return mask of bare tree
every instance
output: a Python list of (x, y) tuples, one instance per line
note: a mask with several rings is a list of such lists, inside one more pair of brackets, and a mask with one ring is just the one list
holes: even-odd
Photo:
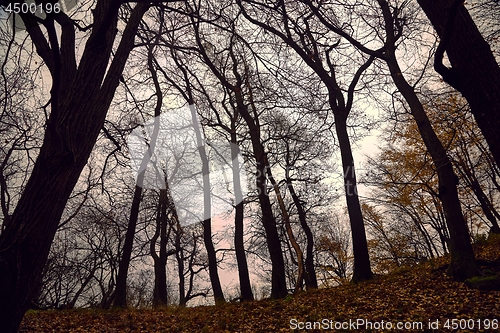
[(35, 296), (45, 262), (62, 213), (69, 197), (90, 154), (104, 121), (122, 72), (134, 43), (135, 35), (141, 18), (150, 6), (146, 3), (138, 3), (131, 13), (118, 46), (111, 57), (117, 31), (118, 16), (122, 1), (97, 1), (93, 14), (94, 18), (92, 29), (79, 62), (77, 66), (75, 43), (75, 23), (64, 13), (49, 13), (43, 21), (44, 33), (33, 17), (28, 14), (21, 15), (34, 46), (50, 72), (52, 79), (50, 106), (51, 110), (43, 143), (29, 180), (7, 226), (0, 237), (0, 325), (5, 332), (16, 332), (31, 299)]
[[(363, 73), (373, 62), (375, 56), (361, 57), (361, 65), (352, 71), (351, 80), (347, 87), (341, 87), (338, 78), (338, 69), (332, 52), (340, 45), (336, 43), (324, 43), (318, 40), (326, 33), (321, 28), (317, 29), (317, 23), (312, 12), (296, 2), (280, 1), (277, 6), (271, 6), (263, 2), (255, 1), (237, 1), (245, 18), (258, 27), (275, 35), (300, 56), (305, 64), (313, 70), (319, 77), (328, 90), (330, 106), (335, 120), (335, 128), (340, 149), (343, 170), (345, 193), (352, 231), (355, 262), (352, 280), (358, 282), (371, 279), (372, 275), (361, 208), (357, 191), (355, 166), (347, 126), (349, 116), (353, 107), (356, 87), (360, 80)], [(359, 59), (360, 55), (355, 51), (349, 56), (353, 59)]]
[[(500, 134), (498, 130), (500, 126), (500, 68), (491, 50), (490, 46), (484, 39), (464, 5), (464, 1), (456, 0), (418, 0), (419, 4), (433, 25), (441, 40), (434, 59), (434, 68), (443, 78), (449, 84), (462, 93), (469, 103), (472, 113), (488, 144), (496, 163), (500, 165)], [(452, 68), (446, 67), (443, 62), (445, 51)]]
[(480, 274), (479, 269), (475, 262), (468, 229), (462, 211), (458, 195), (457, 186), (458, 179), (454, 171), (445, 149), (433, 129), (422, 105), (415, 92), (413, 87), (408, 84), (400, 68), (395, 56), (396, 41), (402, 32), (403, 26), (400, 22), (405, 20), (397, 15), (400, 9), (396, 8), (392, 13), (389, 4), (384, 0), (378, 0), (384, 18), (386, 35), (385, 52), (386, 61), (395, 84), (409, 105), (412, 114), (417, 124), (419, 131), (435, 165), (439, 181), (439, 190), (438, 195), (443, 204), (448, 228), (450, 233), (450, 241), (452, 258), (449, 271), (455, 279), (462, 281), (473, 276)]
[(371, 50), (344, 31), (332, 20), (321, 14), (319, 7), (309, 6), (324, 24), (367, 54), (381, 59), (386, 62), (393, 80), (396, 86), (410, 107), (410, 111), (417, 124), (419, 132), (429, 152), (436, 167), (439, 181), (439, 189), (438, 196), (442, 203), (450, 235), (450, 240), (452, 259), (449, 272), (459, 281), (479, 274), (479, 269), (475, 262), (467, 226), (461, 208), (457, 188), (458, 179), (454, 171), (450, 160), (443, 145), (437, 136), (413, 87), (408, 83), (396, 57), (397, 42), (401, 37), (407, 20), (403, 13), (404, 5), (398, 6), (394, 5), (392, 9), (386, 0), (377, 0), (384, 22), (385, 37), (379, 50)]
[[(212, 128), (216, 127), (221, 129), (230, 135), (231, 151), (231, 163), (233, 178), (233, 184), (235, 207), (235, 232), (234, 241), (240, 284), (241, 300), (246, 301), (254, 299), (251, 287), (247, 261), (244, 246), (244, 204), (240, 174), (241, 167), (239, 163), (238, 135), (237, 128), (240, 117), (237, 108), (233, 108), (232, 113), (228, 107), (229, 101), (223, 101), (222, 106), (226, 115), (231, 120), (229, 125), (224, 122), (214, 101), (212, 96), (206, 88), (204, 83), (200, 81), (190, 68), (184, 64), (188, 61), (181, 58), (180, 52), (173, 49), (179, 46), (174, 43), (175, 39), (173, 35), (170, 38), (170, 54), (175, 64), (176, 68), (180, 70), (179, 75), (184, 82), (183, 86), (170, 75), (163, 71), (165, 77), (186, 101), (190, 105), (195, 104), (195, 95), (200, 95), (196, 100), (204, 101), (209, 112), (215, 114), (215, 120), (206, 120), (205, 125)], [(220, 284), (217, 272), (216, 267), (212, 267), (213, 275), (216, 288), (219, 289)], [(205, 221), (203, 225), (210, 229), (209, 221)], [(217, 296), (218, 300), (223, 299), (222, 291)], [(197, 107), (203, 106), (200, 102)], [(213, 255), (212, 260), (216, 259)], [(206, 233), (207, 238), (209, 233)]]
[(217, 264), (217, 258), (212, 236), (212, 219), (211, 221), (212, 212), (211, 208), (212, 202), (211, 185), (208, 155), (206, 148), (206, 144), (202, 137), (202, 131), (198, 122), (194, 96), (192, 79), (183, 61), (174, 50), (175, 46), (172, 42), (169, 54), (174, 61), (176, 67), (181, 73), (182, 81), (179, 82), (173, 79), (171, 75), (164, 69), (159, 69), (166, 80), (182, 97), (188, 105), (191, 115), (191, 122), (193, 126), (196, 138), (196, 144), (198, 148), (198, 153), (202, 163), (202, 182), (201, 186), (203, 190), (203, 211), (204, 220), (202, 221), (203, 227), (204, 241), (208, 256), (208, 266), (210, 279), (216, 304), (224, 303), (225, 301), (220, 281)]

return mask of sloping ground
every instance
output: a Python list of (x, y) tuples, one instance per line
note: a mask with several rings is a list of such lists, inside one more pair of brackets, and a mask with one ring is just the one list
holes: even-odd
[[(307, 331), (321, 331), (328, 329), (339, 332), (346, 331), (370, 331), (374, 332), (403, 331), (397, 328), (414, 328), (414, 332), (435, 329), (439, 331), (484, 332), (498, 331), (500, 324), (500, 291), (485, 291), (468, 288), (465, 284), (452, 281), (445, 273), (446, 258), (440, 258), (412, 268), (405, 268), (386, 276), (378, 277), (373, 281), (356, 285), (347, 284), (342, 286), (288, 297), (279, 301), (268, 300), (218, 306), (187, 308), (170, 308), (159, 310), (101, 310), (87, 309), (60, 311), (31, 311), (26, 314), (20, 332), (284, 332), (305, 331), (300, 328), (313, 328)], [(490, 263), (500, 259), (500, 241), (476, 246), (477, 256), (491, 273), (498, 273), (500, 267)]]

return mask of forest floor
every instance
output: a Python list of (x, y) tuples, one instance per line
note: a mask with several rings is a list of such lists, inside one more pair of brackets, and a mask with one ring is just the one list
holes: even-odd
[[(289, 296), (282, 300), (265, 300), (216, 306), (205, 306), (186, 308), (168, 308), (156, 310), (105, 310), (91, 309), (30, 311), (25, 315), (20, 332), (291, 332), (306, 331), (315, 332), (331, 330), (337, 332), (362, 331), (381, 332), (392, 331), (487, 332), (497, 331), (500, 326), (500, 291), (487, 291), (468, 288), (464, 283), (455, 282), (445, 274), (448, 258), (437, 258), (410, 268), (401, 268), (390, 274), (376, 277), (373, 281), (356, 284), (346, 284), (335, 287)], [(500, 274), (500, 239), (475, 244), (476, 257), (484, 264), (491, 263), (485, 268), (492, 274)]]

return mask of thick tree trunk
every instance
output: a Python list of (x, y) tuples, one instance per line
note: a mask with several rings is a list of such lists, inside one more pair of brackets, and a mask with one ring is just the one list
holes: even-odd
[(472, 113), (488, 144), (496, 163), (500, 165), (500, 105), (500, 69), (488, 44), (484, 39), (461, 1), (453, 0), (417, 0), (431, 22), (441, 39), (442, 47), (448, 57), (452, 67), (447, 70), (442, 64), (442, 55), (438, 51), (435, 67), (445, 81), (462, 93), (469, 103)]
[(275, 219), (272, 212), (272, 208), (269, 197), (267, 193), (266, 178), (266, 169), (265, 152), (260, 137), (260, 127), (255, 123), (243, 101), (240, 91), (236, 91), (236, 98), (239, 112), (243, 117), (249, 128), (253, 151), (256, 163), (256, 184), (261, 208), (263, 225), (266, 233), (267, 243), (272, 265), (272, 277), (271, 298), (276, 299), (286, 297), (288, 293), (286, 283), (284, 259), (281, 246), (281, 242), (278, 231)]
[(411, 113), (416, 122), (418, 129), (435, 166), (438, 177), (439, 186), (438, 195), (442, 204), (450, 237), (450, 245), (451, 261), (449, 272), (455, 280), (461, 281), (481, 273), (476, 263), (470, 240), (469, 231), (463, 215), (457, 189), (458, 179), (453, 169), (452, 164), (441, 142), (434, 131), (422, 105), (412, 86), (408, 84), (399, 66), (395, 53), (396, 35), (394, 29), (394, 19), (388, 4), (385, 0), (378, 0), (384, 16), (386, 35), (385, 59), (388, 65), (394, 83), (410, 107)]
[[(138, 25), (142, 16), (147, 9), (147, 4), (138, 4), (132, 14), (114, 58), (107, 72), (111, 51), (115, 37), (119, 2), (99, 1), (94, 12), (95, 21), (92, 33), (87, 43), (77, 70), (70, 72), (71, 78), (65, 77), (66, 72), (57, 74), (52, 65), (58, 66), (71, 63), (71, 52), (74, 60), (74, 48), (70, 49), (47, 51), (48, 46), (38, 26), (34, 26), (28, 29), (34, 43), (51, 70), (54, 81), (71, 82), (60, 87), (63, 94), (52, 87), (52, 109), (44, 140), (30, 178), (7, 227), (0, 237), (0, 326), (3, 332), (16, 332), (26, 310), (40, 283), (41, 275), (56, 230), (67, 201), (91, 152), (101, 128), (127, 59), (133, 44)], [(51, 56), (55, 53), (59, 54), (57, 60)], [(60, 41), (66, 44), (66, 35)]]
[[(167, 305), (167, 296), (166, 269), (167, 258), (168, 256), (166, 247), (168, 238), (167, 231), (167, 226), (168, 222), (167, 217), (167, 209), (168, 205), (167, 190), (163, 188), (160, 192), (158, 210), (156, 220), (156, 231), (150, 243), (150, 252), (154, 262), (154, 276), (155, 274), (153, 297), (153, 306), (155, 308)], [(156, 251), (156, 246), (158, 238), (160, 239), (159, 250), (159, 255)]]
[(263, 157), (263, 148), (260, 143), (254, 143), (254, 152), (257, 162), (257, 171), (258, 175), (256, 180), (259, 200), (261, 206), (262, 220), (267, 238), (267, 243), (272, 265), (271, 296), (272, 299), (284, 298), (288, 293), (286, 284), (283, 253), (281, 247), (281, 242), (277, 228), (276, 221), (272, 212), (272, 207), (267, 193), (266, 182), (266, 174)]
[[(344, 183), (346, 199), (352, 234), (354, 258), (354, 268), (352, 280), (355, 283), (372, 279), (373, 275), (371, 268), (365, 229), (359, 198), (357, 191), (356, 176), (353, 156), (347, 129), (346, 118), (335, 112), (335, 124), (336, 132), (340, 148), (344, 178)], [(336, 106), (331, 101), (332, 107)]]
[(394, 53), (394, 49), (387, 52), (388, 60), (387, 60), (393, 80), (410, 107), (411, 112), (417, 124), (419, 131), (436, 168), (439, 181), (439, 198), (442, 203), (450, 236), (450, 241), (451, 263), (449, 270), (454, 279), (461, 281), (480, 273), (475, 261), (467, 225), (463, 216), (457, 189), (458, 182), (458, 178), (454, 172), (451, 162), (443, 146), (434, 131), (426, 114), (424, 109), (412, 87), (407, 83), (398, 65)]

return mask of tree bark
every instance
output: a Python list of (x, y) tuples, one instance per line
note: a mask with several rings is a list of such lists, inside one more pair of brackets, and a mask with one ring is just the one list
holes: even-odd
[(282, 194), (276, 181), (273, 176), (268, 160), (266, 155), (266, 168), (268, 177), (274, 189), (284, 222), (287, 235), (294, 250), (297, 257), (298, 272), (294, 289), (294, 293), (299, 293), (297, 292), (303, 291), (303, 283), (305, 271), (304, 266), (304, 259), (303, 252), (294, 235), (291, 226), (290, 222), (290, 218), (284, 202)]
[(122, 251), (122, 256), (120, 260), (115, 291), (113, 298), (113, 306), (123, 308), (127, 307), (127, 278), (133, 247), (133, 240), (134, 240), (140, 205), (142, 198), (142, 188), (136, 185), (135, 187), (133, 199), (129, 217), (129, 221), (126, 232), (125, 239)]
[(300, 223), (303, 230), (306, 235), (307, 243), (306, 251), (305, 268), (305, 273), (304, 277), (306, 285), (306, 290), (313, 290), (318, 288), (317, 279), (314, 263), (314, 256), (313, 252), (314, 246), (314, 241), (312, 232), (308, 224), (307, 225), (306, 215), (299, 198), (295, 191), (291, 180), (288, 176), (288, 170), (285, 172), (287, 173), (286, 182), (294, 203), (297, 209)]
[(373, 275), (371, 268), (365, 229), (359, 198), (357, 190), (356, 178), (353, 155), (347, 130), (346, 117), (338, 114), (338, 112), (334, 112), (335, 118), (335, 126), (341, 154), (346, 201), (349, 215), (352, 234), (354, 258), (354, 268), (352, 280), (355, 283), (372, 279)]
[(240, 167), (238, 159), (237, 137), (236, 136), (235, 119), (233, 117), (231, 127), (231, 152), (233, 175), (233, 184), (235, 195), (236, 206), (235, 207), (235, 231), (234, 240), (240, 285), (240, 296), (242, 301), (250, 301), (255, 299), (252, 291), (247, 261), (244, 246), (244, 206), (240, 175)]
[[(431, 22), (441, 39), (441, 43), (435, 58), (435, 68), (442, 75), (444, 80), (463, 94), (469, 103), (472, 113), (488, 144), (496, 163), (500, 165), (500, 105), (500, 69), (488, 43), (485, 41), (461, 0), (417, 0), (421, 7)], [(441, 62), (445, 50), (452, 67), (447, 69)]]
[[(118, 13), (121, 2), (115, 1), (98, 1), (94, 13), (94, 25), (78, 67), (66, 72), (58, 71), (56, 67), (73, 63), (75, 56), (75, 50), (71, 49), (71, 40), (64, 31), (61, 40), (61, 51), (57, 43), (57, 39), (51, 39), (51, 50), (38, 25), (31, 25), (28, 31), (37, 49), (51, 71), (54, 82), (51, 93), (51, 112), (43, 143), (29, 180), (8, 225), (0, 237), (0, 320), (0, 326), (4, 332), (16, 332), (26, 310), (40, 283), (41, 275), (56, 230), (67, 201), (91, 152), (104, 121), (120, 77), (133, 44), (136, 31), (142, 16), (149, 6), (145, 4), (138, 4), (133, 11), (111, 64), (108, 68), (112, 47), (115, 39)], [(61, 86), (61, 82), (69, 83)]]
[(218, 273), (217, 261), (216, 254), (212, 238), (211, 215), (211, 189), (209, 165), (208, 157), (206, 153), (205, 146), (201, 134), (201, 129), (199, 128), (195, 109), (194, 105), (189, 105), (192, 117), (193, 124), (196, 136), (199, 154), (202, 161), (202, 166), (204, 202), (204, 216), (205, 220), (202, 222), (203, 226), (203, 236), (208, 258), (209, 274), (215, 301), (216, 304), (220, 304), (225, 302), (221, 285)]
[(416, 122), (418, 129), (436, 168), (439, 185), (439, 198), (442, 203), (450, 236), (451, 263), (448, 271), (455, 280), (461, 281), (480, 274), (480, 270), (476, 264), (472, 247), (470, 241), (469, 231), (463, 215), (457, 189), (458, 179), (444, 147), (434, 131), (422, 105), (412, 86), (408, 84), (399, 66), (395, 53), (396, 35), (394, 29), (394, 19), (389, 8), (388, 3), (384, 0), (378, 0), (383, 12), (387, 37), (385, 52), (385, 59), (388, 65), (394, 83), (410, 107), (411, 113)]

